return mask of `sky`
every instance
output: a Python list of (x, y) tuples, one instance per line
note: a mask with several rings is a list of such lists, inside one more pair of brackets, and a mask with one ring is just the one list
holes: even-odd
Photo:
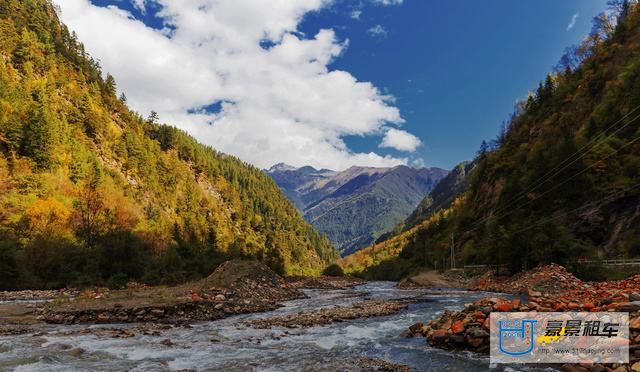
[(591, 18), (606, 9), (606, 0), (493, 0), (487, 1), (383, 0), (53, 0), (61, 9), (63, 22), (76, 32), (90, 54), (100, 61), (103, 71), (114, 75), (131, 108), (146, 116), (154, 109), (162, 121), (187, 131), (200, 141), (264, 169), (279, 162), (340, 170), (353, 166), (391, 166), (403, 164), (451, 169), (459, 162), (473, 158), (481, 142), (495, 137), (517, 100), (524, 98), (551, 70), (568, 46), (579, 43), (591, 28)]

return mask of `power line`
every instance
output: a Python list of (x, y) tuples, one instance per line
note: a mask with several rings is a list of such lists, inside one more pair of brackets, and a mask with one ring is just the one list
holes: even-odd
[[(574, 209), (570, 210), (566, 212), (559, 213), (540, 222), (526, 227), (512, 232), (510, 233), (513, 235), (533, 229), (546, 224), (552, 221), (578, 211), (587, 207), (603, 203), (602, 199), (597, 201), (593, 201), (589, 203), (584, 204)], [(640, 187), (640, 183), (638, 183), (619, 191), (614, 192), (604, 196), (604, 199), (610, 198), (617, 194), (623, 194), (629, 191)], [(497, 240), (499, 240), (495, 238), (484, 242), (491, 242)]]
[[(499, 213), (493, 216), (489, 216), (489, 218), (484, 219), (485, 221), (492, 217), (496, 216), (504, 217), (514, 213), (514, 212), (531, 203), (535, 200), (539, 199), (553, 191), (562, 186), (568, 182), (594, 167), (591, 165), (569, 178), (565, 179), (565, 181), (556, 185), (552, 188), (546, 191), (539, 196), (535, 199), (532, 199), (517, 208), (513, 209), (505, 214), (500, 215)], [(637, 137), (630, 142), (614, 151), (614, 152), (599, 161), (604, 161), (610, 158), (615, 155), (623, 149), (635, 143), (636, 142), (640, 141), (640, 137)], [(463, 234), (476, 230), (479, 226), (475, 226), (479, 224), (474, 224), (474, 227), (463, 232)]]
[[(491, 218), (498, 215), (516, 202), (521, 199), (521, 197), (533, 191), (547, 182), (552, 178), (570, 166), (576, 163), (580, 159), (597, 146), (601, 144), (639, 118), (640, 118), (640, 114), (628, 122), (623, 126), (608, 136), (601, 140), (568, 164), (554, 172), (554, 170), (572, 158), (582, 150), (587, 147), (593, 142), (599, 138), (599, 136), (595, 137), (575, 153), (553, 169), (545, 174), (547, 175), (540, 177), (545, 179), (536, 183), (533, 188), (530, 187), (526, 190), (522, 191), (509, 201), (504, 207), (498, 208), (494, 214), (483, 218), (473, 224), (471, 229), (467, 231), (473, 231), (481, 224)], [(640, 106), (637, 107), (614, 124), (606, 129), (605, 131), (613, 127), (630, 114), (640, 109)], [(605, 160), (616, 153), (623, 148), (637, 140), (637, 139), (617, 150), (612, 154), (603, 160)], [(525, 205), (529, 204), (531, 200), (525, 204)], [(509, 214), (513, 213), (514, 210), (512, 210)], [(578, 174), (578, 175), (584, 172), (584, 170)], [(555, 186), (552, 190), (556, 188)]]

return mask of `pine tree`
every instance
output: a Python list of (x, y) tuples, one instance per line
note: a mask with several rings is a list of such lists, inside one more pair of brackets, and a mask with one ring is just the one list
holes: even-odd
[(24, 130), (22, 145), (22, 154), (32, 157), (40, 168), (46, 169), (51, 166), (53, 141), (54, 141), (53, 119), (47, 108), (45, 93), (40, 92), (38, 96), (39, 102), (36, 102), (30, 113), (29, 118)]

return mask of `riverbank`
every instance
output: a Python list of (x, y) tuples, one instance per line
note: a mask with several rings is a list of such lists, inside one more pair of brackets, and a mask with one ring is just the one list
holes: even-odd
[(526, 295), (526, 302), (519, 299), (510, 300), (500, 297), (491, 297), (483, 298), (466, 305), (461, 311), (446, 311), (438, 318), (425, 323), (415, 323), (404, 334), (411, 337), (424, 336), (431, 346), (447, 350), (467, 350), (486, 354), (489, 350), (489, 313), (494, 312), (504, 312), (599, 311), (616, 311), (629, 312), (630, 320), (630, 365), (597, 365), (588, 367), (568, 365), (563, 369), (574, 371), (623, 371), (640, 370), (640, 274), (624, 280), (604, 282), (582, 282), (560, 265), (547, 265), (522, 273), (510, 278), (495, 278), (488, 274), (477, 279), (474, 288), (478, 290)]
[(158, 287), (138, 286), (121, 290), (107, 291), (96, 295), (92, 293), (74, 298), (59, 300), (44, 306), (39, 318), (49, 323), (67, 324), (82, 323), (121, 323), (150, 322), (178, 324), (193, 321), (214, 320), (237, 314), (269, 311), (277, 308), (280, 302), (305, 297), (302, 292), (290, 286), (279, 276), (265, 265), (256, 261), (243, 261), (238, 260), (227, 262), (221, 265), (208, 277), (198, 281), (174, 287)]
[[(0, 330), (0, 334), (25, 333), (29, 325), (41, 322), (56, 324), (162, 323), (179, 325), (191, 322), (216, 320), (239, 314), (258, 313), (271, 311), (280, 307), (282, 302), (306, 297), (302, 289), (345, 290), (366, 283), (361, 279), (346, 277), (304, 277), (300, 276), (283, 278), (261, 263), (254, 261), (237, 261), (228, 261), (220, 266), (208, 277), (201, 280), (173, 287), (153, 287), (132, 283), (122, 290), (110, 290), (106, 288), (95, 288), (82, 291), (77, 290), (0, 292), (0, 320), (6, 327)], [(333, 319), (349, 319), (388, 314), (391, 308), (398, 310), (401, 306), (391, 302), (377, 304), (373, 307), (367, 306), (332, 309)]]

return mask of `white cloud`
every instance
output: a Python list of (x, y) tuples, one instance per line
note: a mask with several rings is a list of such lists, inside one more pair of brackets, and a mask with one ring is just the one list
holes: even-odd
[(376, 3), (382, 5), (388, 6), (389, 5), (399, 5), (403, 4), (404, 0), (373, 0), (375, 4)]
[(379, 24), (375, 26), (368, 29), (368, 31), (372, 36), (377, 37), (386, 37), (388, 33), (387, 30), (381, 25)]
[(351, 12), (350, 15), (351, 18), (356, 20), (360, 20), (361, 14), (362, 14), (362, 10), (355, 10)]
[[(306, 13), (320, 9), (328, 4), (327, 0), (189, 0), (153, 0), (165, 22), (165, 30), (154, 30), (115, 7), (96, 7), (87, 0), (55, 0), (62, 10), (62, 19), (72, 29), (76, 31), (91, 55), (100, 60), (103, 69), (117, 77), (119, 91), (126, 92), (129, 104), (144, 115), (155, 109), (162, 120), (187, 130), (199, 140), (260, 167), (266, 167), (279, 162), (324, 168), (343, 169), (353, 165), (388, 166), (408, 163), (409, 159), (385, 156), (375, 153), (353, 153), (341, 138), (348, 135), (377, 136), (388, 126), (404, 123), (399, 110), (393, 106), (393, 97), (384, 94), (369, 82), (360, 82), (347, 71), (329, 71), (328, 64), (345, 50), (347, 42), (340, 41), (332, 30), (322, 30), (312, 37), (303, 37), (297, 30), (298, 23)], [(221, 112), (206, 112), (199, 109), (221, 101)], [(261, 41), (268, 41), (270, 48), (261, 47)]]
[(426, 166), (425, 162), (423, 158), (416, 158), (412, 160), (411, 159), (410, 165), (415, 168), (422, 168)]
[(566, 29), (568, 31), (572, 29), (576, 24), (577, 20), (579, 16), (579, 13), (575, 13), (572, 17), (572, 18)]
[(419, 138), (403, 130), (391, 128), (385, 134), (379, 147), (386, 148), (393, 148), (400, 151), (413, 152), (422, 144)]

